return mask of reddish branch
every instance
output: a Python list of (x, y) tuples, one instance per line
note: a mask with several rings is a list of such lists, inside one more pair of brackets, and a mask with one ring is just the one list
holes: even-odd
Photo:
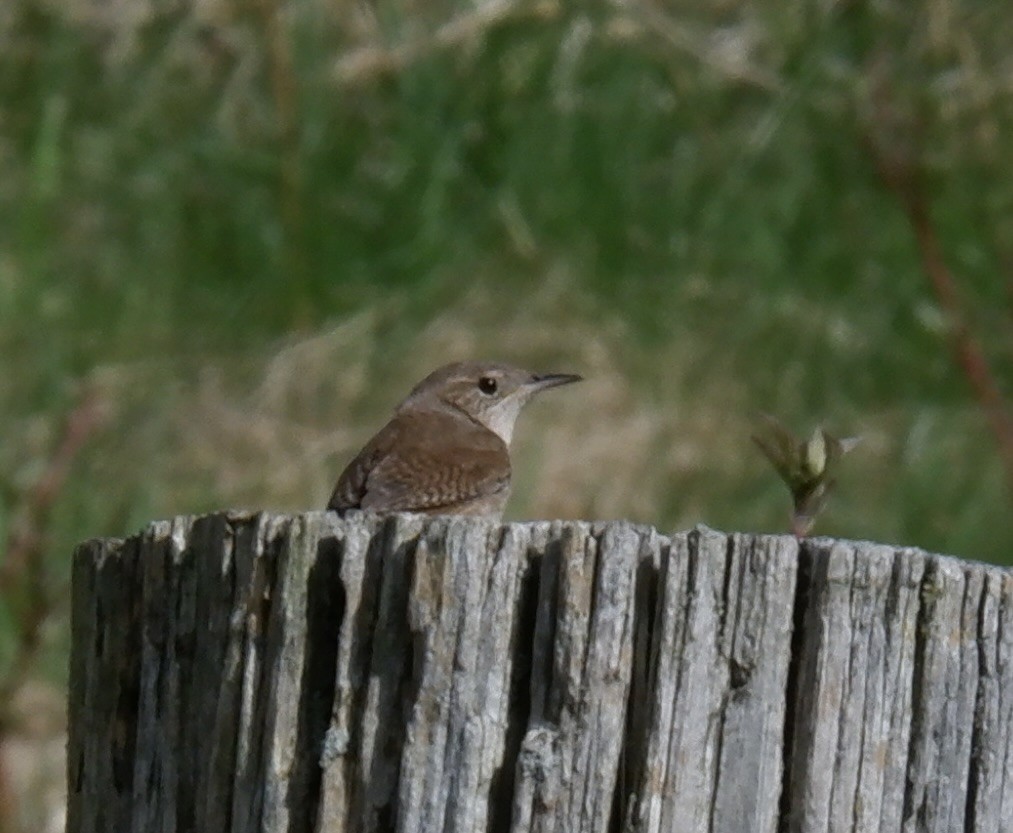
[(1013, 421), (983, 349), (968, 326), (966, 313), (962, 310), (954, 276), (945, 263), (938, 236), (932, 223), (927, 206), (922, 200), (908, 207), (908, 215), (916, 236), (923, 268), (932, 285), (938, 300), (950, 319), (950, 335), (955, 358), (968, 380), (985, 414), (1000, 450), (1010, 484), (1013, 489)]
[(59, 441), (43, 473), (24, 495), (19, 514), (19, 522), (13, 526), (6, 543), (6, 557), (0, 571), (0, 593), (7, 593), (18, 580), (32, 569), (31, 565), (43, 556), (46, 523), (53, 507), (64, 487), (72, 465), (101, 420), (98, 397), (93, 393), (86, 393), (82, 399), (69, 413), (64, 422)]
[(299, 88), (289, 35), (285, 25), (283, 3), (278, 0), (259, 0), (255, 7), (262, 30), (270, 91), (275, 110), (279, 167), (276, 187), (284, 236), (283, 242), (286, 273), (297, 285), (300, 296), (297, 300), (297, 314), (303, 319), (308, 313), (307, 271), (301, 240), (303, 225), (303, 183), (301, 153), (301, 127), (299, 117)]
[(63, 490), (72, 465), (98, 424), (100, 417), (97, 397), (89, 392), (67, 415), (56, 447), (43, 473), (24, 495), (18, 516), (20, 522), (13, 526), (6, 545), (6, 558), (0, 570), (0, 594), (8, 595), (19, 589), (25, 594), (18, 618), (20, 626), (14, 660), (0, 684), (0, 738), (8, 727), (10, 700), (28, 672), (40, 642), (42, 628), (57, 601), (46, 586), (44, 560), (46, 535), (45, 530), (51, 510)]
[(930, 201), (923, 187), (921, 173), (916, 164), (914, 150), (903, 150), (904, 140), (898, 141), (897, 130), (898, 117), (881, 64), (873, 66), (875, 77), (873, 104), (874, 118), (872, 135), (866, 138), (880, 179), (900, 203), (913, 230), (923, 270), (947, 321), (950, 344), (956, 363), (966, 378), (985, 416), (998, 448), (1010, 488), (1013, 493), (1013, 419), (982, 345), (972, 330), (958, 290), (957, 278), (947, 264), (937, 230), (932, 220)]
[(17, 811), (16, 796), (7, 771), (3, 747), (10, 728), (12, 698), (29, 673), (40, 644), (42, 627), (59, 600), (46, 585), (44, 567), (45, 529), (52, 509), (63, 490), (73, 463), (100, 422), (100, 411), (97, 396), (88, 392), (66, 417), (59, 440), (45, 469), (36, 482), (25, 492), (17, 512), (18, 523), (13, 525), (5, 545), (6, 556), (0, 569), (0, 594), (9, 595), (17, 588), (23, 590), (26, 599), (19, 613), (19, 627), (14, 659), (0, 683), (0, 833), (16, 833), (20, 828)]

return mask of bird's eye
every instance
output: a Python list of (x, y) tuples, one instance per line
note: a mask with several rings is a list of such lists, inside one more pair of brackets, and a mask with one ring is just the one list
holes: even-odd
[(494, 377), (484, 376), (479, 379), (478, 387), (483, 394), (490, 395), (494, 394), (497, 391), (498, 385), (497, 381)]

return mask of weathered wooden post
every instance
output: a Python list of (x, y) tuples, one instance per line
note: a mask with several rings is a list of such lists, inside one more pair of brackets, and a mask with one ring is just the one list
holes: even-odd
[(484, 521), (308, 514), (292, 517), (228, 514), (153, 524), (136, 538), (87, 542), (75, 553), (69, 738), (69, 833), (156, 833), (162, 831), (343, 833), (465, 831), (508, 833), (900, 831), (1013, 831), (1013, 572), (883, 545), (698, 531), (668, 537), (630, 524), (537, 523), (496, 526)]

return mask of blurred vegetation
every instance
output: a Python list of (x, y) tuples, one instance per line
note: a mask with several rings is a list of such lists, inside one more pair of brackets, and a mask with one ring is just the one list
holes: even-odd
[[(32, 650), (32, 673), (61, 679), (66, 647), (63, 594), (72, 544), (91, 535), (128, 535), (152, 518), (239, 504), (291, 509), (321, 506), (342, 464), (416, 379), (447, 359), (478, 355), (585, 373), (591, 381), (533, 409), (521, 430), (513, 517), (626, 517), (668, 528), (702, 522), (729, 528), (786, 530), (790, 501), (748, 437), (752, 415), (769, 411), (805, 436), (817, 425), (865, 440), (841, 465), (838, 488), (816, 531), (914, 545), (997, 562), (1013, 563), (1011, 487), (996, 426), (1009, 417), (1013, 343), (1013, 12), (1005, 4), (955, 0), (915, 3), (635, 2), (238, 2), (169, 3), (8, 0), (0, 9), (0, 533), (10, 543), (33, 512), (25, 506), (82, 398), (99, 402), (103, 418), (45, 511), (38, 546), (58, 618)], [(937, 253), (959, 291), (953, 308), (932, 284), (902, 185), (916, 181)], [(0, 671), (18, 668), (25, 636), (17, 621), (30, 583), (0, 610)], [(971, 342), (1007, 412), (991, 421), (960, 352)]]

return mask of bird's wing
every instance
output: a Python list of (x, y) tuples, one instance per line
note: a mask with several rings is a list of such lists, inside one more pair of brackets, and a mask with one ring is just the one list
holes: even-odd
[(346, 467), (338, 479), (327, 506), (328, 509), (339, 510), (361, 508), (363, 500), (367, 492), (367, 480), (370, 473), (397, 440), (399, 432), (398, 420), (394, 419), (376, 434)]
[(360, 508), (384, 512), (409, 511), (432, 511), (500, 493), (510, 485), (510, 467), (507, 447), (497, 435), (478, 425), (453, 415), (429, 412), (422, 414), (399, 414), (378, 433), (349, 465), (339, 479), (327, 508), (336, 509)]

